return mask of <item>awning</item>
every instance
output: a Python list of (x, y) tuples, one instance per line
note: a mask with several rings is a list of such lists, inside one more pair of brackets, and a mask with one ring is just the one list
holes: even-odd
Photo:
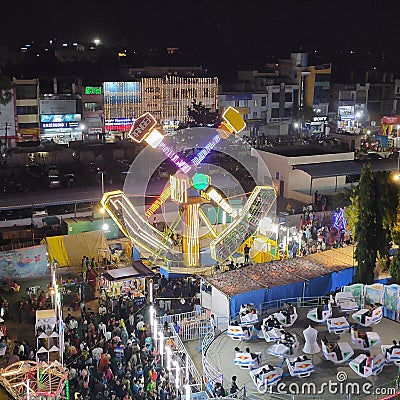
[(60, 225), (60, 219), (56, 216), (47, 216), (43, 218), (42, 217), (42, 222), (49, 226), (54, 225)]
[(121, 281), (130, 279), (134, 279), (154, 276), (154, 272), (149, 269), (140, 261), (134, 261), (132, 266), (110, 270), (103, 273), (104, 278), (110, 281)]
[[(352, 161), (342, 161), (318, 163), (307, 164), (293, 165), (293, 169), (304, 171), (314, 179), (337, 176), (354, 175), (360, 175), (364, 162), (350, 160)], [(370, 163), (372, 171), (397, 171), (397, 161), (391, 160), (379, 160)]]

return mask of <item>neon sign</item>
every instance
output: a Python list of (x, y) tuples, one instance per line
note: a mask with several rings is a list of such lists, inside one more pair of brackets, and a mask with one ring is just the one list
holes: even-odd
[(150, 218), (161, 205), (164, 204), (171, 194), (171, 186), (167, 186), (164, 190), (150, 206), (146, 211), (144, 215), (148, 218)]
[(187, 173), (191, 170), (191, 166), (181, 157), (174, 151), (168, 146), (164, 143), (160, 143), (158, 147), (164, 154), (166, 156), (179, 168), (182, 172)]
[(211, 199), (223, 209), (227, 214), (232, 215), (234, 210), (233, 209), (231, 205), (222, 197), (220, 193), (219, 193), (213, 188), (212, 188), (205, 193), (209, 196), (210, 200)]
[(131, 127), (130, 131), (128, 132), (128, 136), (133, 140), (140, 143), (151, 131), (156, 126), (157, 122), (153, 116), (148, 112), (141, 116), (135, 121)]
[(212, 150), (221, 140), (220, 136), (216, 134), (212, 139), (196, 156), (191, 159), (191, 162), (196, 166), (200, 164), (204, 159)]

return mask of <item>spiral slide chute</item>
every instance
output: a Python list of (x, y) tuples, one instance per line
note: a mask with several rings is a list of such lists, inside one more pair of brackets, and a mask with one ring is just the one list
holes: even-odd
[(127, 237), (136, 245), (143, 248), (153, 254), (156, 254), (162, 252), (172, 252), (172, 243), (171, 239), (166, 239), (164, 234), (147, 222), (138, 212), (127, 196), (121, 191), (112, 191), (104, 194), (100, 202), (103, 207), (125, 235)]
[(267, 216), (276, 198), (276, 193), (274, 188), (270, 186), (256, 186), (253, 190), (242, 211), (236, 219), (210, 243), (211, 255), (217, 261), (222, 262), (229, 258), (238, 248), (256, 232), (262, 219)]

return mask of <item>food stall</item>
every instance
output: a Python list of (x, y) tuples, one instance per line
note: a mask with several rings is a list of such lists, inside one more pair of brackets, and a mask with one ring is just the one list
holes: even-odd
[(104, 293), (111, 309), (113, 310), (120, 297), (125, 296), (133, 298), (133, 303), (136, 308), (143, 306), (146, 301), (145, 293), (146, 291), (146, 278), (154, 277), (154, 273), (149, 269), (140, 261), (134, 261), (132, 266), (105, 271), (100, 278), (100, 288)]

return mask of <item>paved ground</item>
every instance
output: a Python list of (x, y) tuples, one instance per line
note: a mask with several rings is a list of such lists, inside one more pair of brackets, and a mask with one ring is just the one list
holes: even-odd
[[(243, 350), (248, 346), (252, 352), (262, 352), (262, 364), (271, 364), (277, 367), (282, 361), (278, 358), (267, 354), (270, 344), (263, 339), (253, 339), (248, 342), (242, 342), (234, 341), (223, 332), (212, 343), (207, 353), (207, 359), (212, 365), (224, 374), (225, 384), (226, 389), (229, 389), (232, 375), (237, 375), (239, 387), (246, 385), (251, 398), (271, 398), (268, 394), (260, 395), (256, 392), (248, 370), (242, 369), (234, 364), (234, 349), (237, 345)], [(358, 376), (349, 366), (348, 362), (343, 364), (334, 364), (323, 357), (322, 352), (312, 356), (316, 371), (308, 378), (293, 378), (289, 375), (286, 362), (283, 367), (284, 375), (281, 382), (288, 384), (293, 383), (301, 384), (305, 382), (314, 382), (317, 388), (321, 388), (323, 383), (328, 384), (330, 379), (333, 383), (338, 383), (337, 378), (338, 372), (346, 372), (347, 378), (344, 382), (353, 382), (359, 385), (361, 394), (363, 390), (362, 385), (369, 382), (373, 387), (387, 384), (395, 379), (398, 373), (398, 368), (393, 365), (386, 365), (382, 373), (375, 377), (364, 379)], [(393, 339), (400, 339), (400, 324), (384, 318), (379, 324), (374, 326), (372, 330), (379, 333), (383, 344), (391, 344)], [(306, 312), (310, 309), (300, 309), (299, 318), (289, 331), (296, 333), (299, 339), (300, 345), (297, 355), (301, 355), (304, 344), (303, 330), (308, 326), (310, 321), (306, 318)], [(193, 342), (188, 344), (189, 353), (201, 372), (201, 355), (196, 349), (197, 345)], [(339, 339), (338, 335), (328, 333), (326, 325), (311, 324), (319, 331), (318, 337), (319, 341), (325, 336), (329, 339)], [(346, 394), (342, 393), (338, 385), (338, 393), (330, 393), (328, 389), (322, 389), (324, 394), (318, 398), (346, 398)], [(385, 397), (364, 394), (359, 398), (366, 399), (372, 399)], [(345, 334), (340, 337), (340, 341), (351, 342), (350, 334)], [(377, 354), (381, 352), (380, 344), (371, 350), (371, 354)], [(289, 399), (288, 396), (275, 395), (274, 398), (282, 398)], [(354, 358), (363, 351), (355, 349)], [(341, 315), (334, 307), (334, 316)], [(342, 386), (342, 391), (345, 392), (345, 386)]]

